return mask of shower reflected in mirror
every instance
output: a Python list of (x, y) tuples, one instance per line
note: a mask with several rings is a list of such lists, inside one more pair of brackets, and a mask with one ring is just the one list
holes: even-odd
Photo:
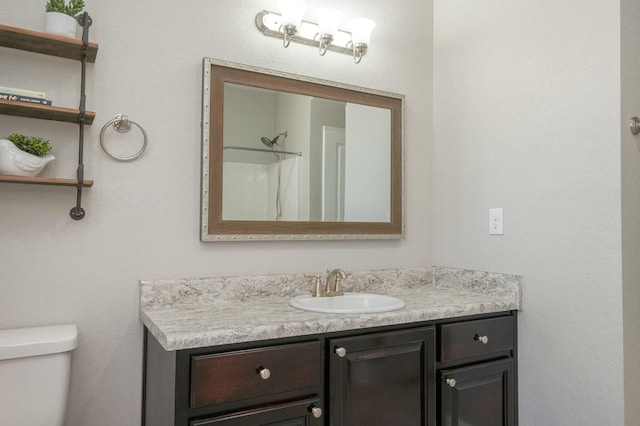
[(285, 132), (281, 133), (276, 136), (271, 140), (266, 137), (261, 137), (261, 140), (264, 145), (271, 149), (273, 153), (276, 157), (278, 162), (277, 183), (276, 191), (275, 210), (276, 215), (274, 220), (278, 221), (282, 218), (282, 209), (280, 197), (281, 184), (282, 164), (282, 158), (280, 154), (274, 149), (275, 145), (279, 147), (278, 143), (278, 139), (280, 136), (284, 136), (285, 140), (289, 132)]
[(265, 135), (258, 138), (265, 148), (250, 146), (225, 146), (225, 168), (224, 175), (226, 192), (233, 195), (233, 199), (226, 199), (223, 210), (223, 217), (236, 218), (240, 215), (246, 220), (257, 220), (278, 221), (282, 220), (284, 214), (285, 220), (298, 220), (298, 204), (299, 172), (298, 157), (303, 155), (299, 152), (285, 151), (288, 131), (283, 131), (271, 139)]

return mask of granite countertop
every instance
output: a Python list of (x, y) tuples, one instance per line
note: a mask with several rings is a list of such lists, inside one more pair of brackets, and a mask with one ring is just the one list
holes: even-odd
[(520, 276), (438, 267), (428, 268), (353, 272), (351, 276), (343, 281), (345, 291), (385, 294), (401, 298), (407, 304), (403, 309), (383, 313), (361, 314), (332, 314), (309, 312), (291, 307), (288, 302), (291, 297), (310, 292), (314, 282), (301, 274), (144, 281), (140, 281), (140, 319), (167, 351), (305, 335), (417, 322), (521, 309), (521, 293)]

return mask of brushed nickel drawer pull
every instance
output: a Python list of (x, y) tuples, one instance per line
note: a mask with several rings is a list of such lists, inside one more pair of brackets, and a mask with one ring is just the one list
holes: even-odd
[(446, 379), (445, 380), (446, 384), (450, 386), (451, 388), (455, 388), (456, 384), (456, 380), (452, 378), (448, 378)]
[(270, 378), (271, 373), (269, 369), (268, 368), (260, 367), (258, 370), (258, 372), (260, 376), (263, 380), (266, 380)]
[(316, 418), (316, 419), (321, 417), (323, 413), (322, 409), (313, 405), (312, 404), (309, 408), (309, 412), (314, 416), (312, 417)]
[(335, 353), (340, 357), (345, 357), (347, 352), (345, 348), (343, 347), (336, 347), (335, 349)]
[(488, 336), (481, 336), (477, 334), (474, 336), (474, 340), (478, 341), (484, 344), (487, 344), (489, 340)]

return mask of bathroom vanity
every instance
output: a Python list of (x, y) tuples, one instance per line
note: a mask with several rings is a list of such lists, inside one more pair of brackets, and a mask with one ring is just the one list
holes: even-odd
[[(429, 270), (402, 270), (355, 273), (345, 283), (345, 288), (360, 291), (365, 288), (402, 298), (408, 305), (401, 310), (374, 314), (327, 314), (302, 311), (288, 306), (288, 299), (301, 291), (310, 291), (304, 278), (288, 276), (230, 278), (141, 282), (141, 318), (145, 326), (144, 419), (148, 426), (219, 426), (404, 425), (517, 425), (517, 375), (516, 312), (520, 307), (519, 279), (515, 276), (491, 275), (475, 276), (468, 286), (453, 280), (433, 280), (438, 275)], [(264, 294), (265, 289), (275, 289), (276, 294)]]

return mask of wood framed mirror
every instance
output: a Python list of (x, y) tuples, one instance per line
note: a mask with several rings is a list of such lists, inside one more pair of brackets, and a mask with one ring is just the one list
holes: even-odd
[(403, 176), (404, 96), (395, 94), (223, 61), (205, 57), (203, 64), (201, 213), (201, 241), (328, 240), (397, 239), (403, 237)]

